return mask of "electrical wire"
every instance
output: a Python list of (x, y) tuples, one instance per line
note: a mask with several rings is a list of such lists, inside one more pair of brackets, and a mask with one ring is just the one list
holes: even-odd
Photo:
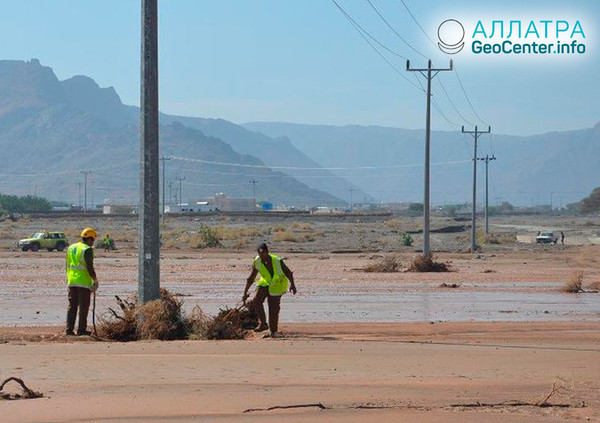
[(418, 89), (418, 86), (411, 81), (392, 63), (377, 49), (369, 39), (370, 38), (376, 43), (389, 52), (401, 58), (408, 60), (406, 57), (397, 53), (380, 42), (361, 26), (342, 8), (336, 0), (331, 0), (343, 15), (351, 24), (358, 33), (363, 38), (382, 60), (383, 60), (400, 76), (407, 82), (411, 85)]
[(367, 2), (376, 13), (381, 19), (396, 36), (407, 46), (421, 56), (426, 59), (428, 59), (425, 55), (415, 48), (399, 34), (387, 20), (374, 5), (371, 0), (366, 0)]
[[(195, 159), (176, 156), (170, 156), (172, 160), (188, 162), (201, 163), (213, 165), (248, 168), (263, 169), (275, 169), (282, 170), (280, 169), (297, 170), (360, 170), (383, 169), (392, 169), (401, 168), (420, 167), (424, 164), (411, 164), (395, 165), (373, 166), (340, 167), (302, 167), (280, 166), (255, 165), (236, 163), (212, 161), (200, 159)], [(446, 162), (439, 162), (436, 164), (453, 164), (459, 162), (453, 161)]]
[(404, 6), (408, 13), (416, 24), (431, 43), (436, 47), (437, 47), (436, 43), (432, 40), (424, 29), (419, 22), (405, 2), (404, 0), (400, 0), (401, 2)]

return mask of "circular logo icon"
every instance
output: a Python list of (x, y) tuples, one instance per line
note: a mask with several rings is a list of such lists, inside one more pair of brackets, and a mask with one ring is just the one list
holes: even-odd
[(454, 19), (447, 19), (438, 26), (438, 38), (439, 40), (438, 45), (441, 51), (447, 54), (455, 54), (459, 52), (463, 49), (465, 43), (463, 42), (465, 34), (464, 26), (458, 21)]

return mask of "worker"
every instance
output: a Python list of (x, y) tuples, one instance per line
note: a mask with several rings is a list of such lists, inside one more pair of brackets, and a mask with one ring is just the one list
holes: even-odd
[(90, 303), (91, 292), (95, 292), (99, 286), (93, 263), (93, 247), (95, 239), (98, 238), (98, 234), (93, 228), (87, 227), (80, 233), (81, 241), (70, 245), (67, 251), (66, 260), (66, 268), (68, 287), (68, 303), (66, 335), (74, 335), (75, 320), (77, 315), (79, 316), (77, 334), (79, 336), (92, 334), (87, 329), (87, 319)]
[(103, 240), (103, 247), (105, 252), (111, 250), (115, 249), (114, 246), (114, 242), (111, 237), (107, 234), (106, 234)]
[[(257, 290), (254, 298), (251, 300), (250, 305), (255, 311), (259, 320), (259, 325), (253, 330), (256, 332), (262, 332), (270, 328), (270, 334), (265, 337), (277, 338), (282, 336), (278, 331), (278, 325), (281, 296), (287, 292), (289, 283), (289, 290), (295, 295), (297, 291), (294, 281), (293, 273), (287, 266), (280, 257), (269, 253), (267, 244), (263, 243), (258, 246), (258, 254), (255, 258), (250, 276), (248, 277), (243, 296), (244, 304), (249, 296), (248, 291), (259, 272), (261, 277), (257, 283)], [(269, 320), (267, 324), (266, 316), (263, 303), (268, 298), (269, 314)]]

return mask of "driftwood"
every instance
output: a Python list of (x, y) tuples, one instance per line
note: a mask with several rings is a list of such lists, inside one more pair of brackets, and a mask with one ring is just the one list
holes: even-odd
[(496, 403), (483, 403), (478, 401), (474, 403), (456, 404), (451, 404), (450, 407), (480, 408), (478, 407), (487, 408), (516, 407), (530, 406), (528, 407), (553, 408), (581, 408), (585, 407), (585, 402), (581, 402), (580, 404), (564, 403), (552, 403), (548, 402), (555, 394), (567, 389), (564, 384), (564, 380), (559, 378), (560, 384), (555, 380), (550, 391), (543, 398), (538, 401), (533, 401), (531, 402), (518, 400), (510, 401), (504, 401)]
[[(42, 393), (34, 391), (28, 387), (26, 385), (22, 379), (14, 377), (9, 377), (3, 381), (0, 385), (0, 400), (5, 400), (28, 399), (39, 398), (44, 397)], [(22, 394), (17, 394), (3, 393), (2, 391), (7, 383), (12, 381), (17, 383), (21, 386)]]

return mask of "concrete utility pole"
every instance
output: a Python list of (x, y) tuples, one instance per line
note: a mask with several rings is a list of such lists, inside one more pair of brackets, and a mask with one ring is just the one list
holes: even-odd
[(83, 210), (86, 211), (87, 211), (87, 176), (93, 172), (91, 171), (81, 171), (81, 172), (84, 176), (84, 205)]
[(260, 181), (254, 180), (250, 180), (249, 183), (251, 183), (253, 186), (253, 206), (252, 210), (253, 212), (256, 211), (256, 184)]
[(165, 187), (165, 162), (172, 159), (170, 157), (163, 155), (160, 160), (162, 161), (162, 219), (164, 223), (165, 217)]
[(172, 194), (173, 182), (171, 181), (169, 181), (167, 185), (168, 185), (169, 191), (169, 205), (172, 205)]
[(350, 213), (352, 213), (353, 209), (353, 192), (356, 191), (352, 188), (351, 187), (348, 191), (350, 192)]
[(176, 177), (176, 179), (179, 183), (179, 202), (180, 208), (181, 210), (181, 205), (183, 204), (182, 189), (182, 181), (186, 179), (185, 177)]
[(424, 255), (430, 255), (430, 232), (429, 228), (430, 218), (430, 139), (431, 117), (431, 83), (433, 78), (441, 71), (453, 71), (453, 63), (450, 59), (450, 68), (432, 68), (432, 61), (428, 59), (428, 67), (423, 69), (410, 68), (410, 61), (407, 59), (406, 68), (407, 71), (418, 72), (427, 79), (427, 89), (426, 126), (425, 149), (424, 189), (424, 215), (423, 234), (424, 238), (423, 251)]
[(139, 267), (138, 296), (141, 304), (159, 298), (160, 276), (159, 212), (159, 124), (158, 115), (159, 111), (158, 84), (158, 21), (157, 0), (141, 0), (141, 90), (140, 113), (140, 184), (139, 227)]
[(482, 131), (478, 130), (478, 126), (475, 126), (475, 131), (465, 131), (464, 126), (462, 126), (462, 133), (467, 133), (472, 135), (474, 139), (473, 167), (473, 181), (472, 204), (472, 218), (471, 241), (471, 253), (475, 252), (476, 248), (476, 196), (477, 164), (477, 149), (478, 137), (483, 134), (491, 133), (491, 127), (488, 127), (488, 131)]
[(489, 233), (489, 216), (488, 212), (489, 200), (489, 185), (488, 181), (489, 179), (489, 162), (498, 159), (494, 155), (490, 156), (486, 154), (485, 158), (478, 158), (478, 160), (485, 162), (486, 168), (486, 186), (485, 193), (486, 191), (485, 210), (485, 234), (488, 235)]

